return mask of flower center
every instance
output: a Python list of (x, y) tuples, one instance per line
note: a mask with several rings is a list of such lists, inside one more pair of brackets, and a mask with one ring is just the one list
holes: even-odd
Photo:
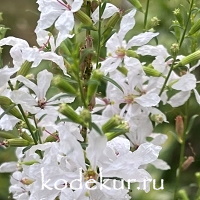
[(130, 94), (124, 97), (124, 99), (125, 103), (130, 104), (132, 104), (134, 101), (134, 97), (136, 97), (132, 94)]
[(126, 51), (123, 47), (119, 47), (115, 52), (118, 57), (123, 58), (125, 56), (126, 52)]
[(45, 107), (47, 102), (46, 99), (43, 98), (43, 99), (38, 100), (38, 106), (42, 109), (46, 108)]

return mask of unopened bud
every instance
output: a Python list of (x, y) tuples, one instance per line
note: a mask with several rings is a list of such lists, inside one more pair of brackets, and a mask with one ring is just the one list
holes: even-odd
[(131, 50), (128, 50), (125, 52), (126, 56), (135, 58), (139, 58), (139, 56), (135, 51)]
[(28, 141), (20, 138), (16, 138), (14, 139), (6, 139), (8, 140), (4, 141), (4, 145), (5, 144), (9, 146), (16, 147), (22, 147), (29, 146), (31, 143)]
[(170, 48), (170, 49), (172, 53), (172, 55), (177, 55), (177, 54), (179, 51), (179, 44), (177, 43), (173, 43)]
[(81, 22), (84, 24), (82, 25), (84, 25), (91, 28), (93, 30), (97, 30), (95, 26), (94, 26), (91, 18), (85, 13), (81, 10), (80, 10), (75, 13), (75, 17)]
[(176, 121), (175, 125), (176, 124), (175, 126), (176, 132), (178, 136), (178, 137), (180, 140), (180, 142), (182, 142), (182, 138), (184, 133), (184, 126), (183, 117), (179, 115), (178, 115), (175, 120)]
[(192, 35), (196, 33), (196, 32), (200, 30), (200, 18), (198, 21), (194, 23), (194, 24), (191, 28), (188, 34), (188, 35)]
[(129, 132), (129, 126), (127, 122), (123, 121), (119, 126), (115, 127), (113, 131), (112, 132), (108, 132), (104, 134), (106, 135), (108, 141), (109, 141), (116, 137), (124, 134), (128, 132)]
[(200, 186), (200, 172), (196, 172), (195, 175), (197, 182), (199, 188)]
[(89, 104), (91, 99), (92, 99), (92, 97), (96, 94), (98, 87), (100, 84), (100, 82), (103, 76), (103, 73), (99, 70), (94, 70), (88, 82), (87, 94), (86, 99), (87, 104)]
[(23, 118), (19, 111), (15, 106), (15, 105), (8, 97), (4, 96), (0, 96), (0, 105), (3, 110), (8, 113), (9, 113), (19, 119), (23, 120)]
[(144, 13), (144, 11), (141, 4), (139, 0), (128, 0), (136, 9)]
[(20, 135), (22, 138), (30, 142), (33, 142), (33, 140), (31, 136), (29, 134), (28, 136), (28, 132), (27, 134), (24, 130), (24, 132), (21, 132)]
[(65, 79), (59, 75), (58, 75), (53, 78), (52, 83), (54, 85), (64, 92), (73, 94), (77, 94), (77, 90)]
[(54, 133), (50, 135), (45, 139), (45, 143), (48, 142), (54, 142), (59, 140), (59, 138), (58, 133)]
[(17, 136), (10, 132), (2, 131), (0, 131), (0, 138), (8, 139), (17, 138)]
[(115, 115), (107, 121), (102, 127), (102, 130), (104, 133), (109, 132), (119, 125), (121, 124), (122, 120), (122, 119), (119, 115)]
[(162, 75), (162, 73), (158, 71), (153, 68), (152, 68), (149, 66), (143, 66), (143, 69), (146, 74), (146, 75), (156, 77), (161, 77)]
[(181, 26), (185, 25), (184, 24), (183, 21), (183, 18), (180, 12), (180, 9), (178, 8), (173, 11), (173, 12), (175, 16), (177, 21), (178, 21)]
[(80, 113), (80, 117), (82, 118), (85, 123), (90, 123), (91, 121), (91, 114), (89, 110), (85, 109), (83, 109)]
[(110, 34), (112, 31), (114, 27), (120, 19), (120, 14), (121, 13), (118, 12), (114, 13), (114, 14), (108, 21), (105, 26), (105, 31), (103, 33), (104, 38), (107, 38)]
[(184, 66), (194, 61), (196, 61), (200, 59), (200, 50), (197, 50), (197, 51), (183, 58), (179, 63), (174, 66), (174, 68)]
[(66, 116), (73, 122), (83, 125), (85, 125), (83, 119), (76, 113), (72, 107), (67, 104), (64, 103), (60, 105), (59, 112)]
[(182, 170), (184, 170), (188, 169), (188, 168), (194, 161), (194, 157), (193, 156), (189, 156), (183, 163), (182, 166)]
[(119, 71), (126, 76), (127, 76), (128, 72), (128, 69), (126, 67), (122, 66), (121, 66), (116, 69)]
[(25, 165), (29, 166), (40, 162), (36, 161), (37, 160), (29, 160), (31, 161), (26, 161), (18, 163), (21, 165)]
[(158, 124), (159, 124), (163, 123), (164, 119), (162, 114), (152, 114), (151, 116), (151, 120), (157, 123)]
[(159, 25), (160, 21), (157, 17), (153, 17), (152, 19), (151, 17), (151, 28), (155, 27)]
[(19, 71), (17, 73), (17, 77), (19, 75), (26, 76), (29, 72), (31, 68), (32, 64), (32, 62), (25, 61), (21, 66)]

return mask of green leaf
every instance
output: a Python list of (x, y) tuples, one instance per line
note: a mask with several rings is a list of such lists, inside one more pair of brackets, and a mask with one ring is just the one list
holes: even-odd
[(95, 131), (96, 131), (101, 135), (103, 135), (103, 133), (99, 127), (94, 123), (92, 121), (91, 125), (92, 129), (93, 127)]
[(123, 92), (123, 90), (121, 86), (115, 81), (107, 76), (103, 76), (103, 80), (105, 80), (112, 83), (114, 85), (118, 88)]

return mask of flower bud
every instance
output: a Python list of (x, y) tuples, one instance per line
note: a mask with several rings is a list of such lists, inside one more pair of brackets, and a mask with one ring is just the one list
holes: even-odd
[(0, 96), (0, 105), (1, 107), (4, 111), (9, 113), (19, 119), (23, 120), (23, 118), (19, 111), (16, 107), (14, 107), (15, 105), (9, 98), (4, 96)]
[(180, 9), (178, 8), (173, 11), (173, 12), (175, 16), (177, 21), (178, 21), (181, 26), (185, 25), (184, 24), (183, 22), (184, 22), (183, 18), (180, 12)]
[(184, 66), (194, 61), (196, 61), (200, 59), (200, 50), (197, 50), (197, 51), (183, 58), (179, 63), (174, 66), (174, 68), (175, 68), (179, 67)]
[(25, 165), (29, 166), (40, 162), (36, 161), (37, 160), (29, 160), (31, 161), (26, 161), (18, 163), (21, 165)]
[(198, 21), (194, 23), (194, 24), (191, 28), (188, 34), (188, 35), (192, 35), (196, 33), (196, 32), (200, 30), (200, 18)]
[(159, 25), (160, 21), (157, 17), (153, 17), (152, 19), (151, 17), (151, 28), (155, 27)]
[(115, 115), (107, 121), (102, 127), (102, 131), (105, 133), (109, 132), (119, 125), (121, 124), (122, 120), (120, 116), (119, 115)]
[(179, 51), (179, 44), (177, 43), (173, 43), (170, 48), (170, 49), (172, 53), (172, 55), (177, 55), (177, 54)]
[(158, 71), (153, 68), (152, 68), (149, 66), (143, 66), (143, 69), (146, 74), (146, 75), (156, 77), (161, 77), (162, 75), (162, 73)]
[(50, 135), (45, 139), (45, 143), (48, 142), (54, 142), (59, 140), (58, 133), (54, 133)]
[(197, 182), (199, 188), (200, 186), (200, 172), (196, 172), (195, 175)]
[(28, 136), (28, 132), (27, 134), (24, 130), (24, 132), (21, 132), (20, 135), (22, 138), (30, 142), (33, 142), (33, 140), (31, 136), (29, 134)]
[(139, 56), (135, 51), (131, 50), (128, 50), (125, 52), (126, 56), (135, 58), (139, 58)]
[(15, 138), (13, 139), (6, 139), (8, 140), (4, 141), (4, 145), (5, 144), (9, 146), (16, 147), (24, 147), (30, 145), (31, 144), (33, 144), (28, 141), (20, 138)]
[(162, 114), (152, 114), (151, 116), (151, 120), (155, 122), (157, 123), (155, 124), (159, 124), (163, 123), (164, 119), (164, 118)]
[(10, 132), (2, 131), (1, 129), (0, 134), (0, 138), (8, 139), (17, 138), (17, 136)]
[(52, 81), (52, 84), (57, 87), (62, 91), (67, 93), (76, 94), (77, 94), (77, 90), (70, 84), (69, 83), (66, 79), (59, 75), (58, 75), (54, 77)]
[(141, 4), (139, 0), (128, 0), (136, 9), (144, 13), (144, 11)]
[(119, 126), (115, 127), (113, 131), (105, 133), (106, 136), (108, 141), (109, 141), (116, 137), (124, 134), (128, 132), (129, 130), (129, 126), (127, 122), (123, 121)]
[(111, 33), (115, 25), (116, 25), (120, 18), (120, 14), (121, 13), (118, 12), (114, 13), (114, 14), (108, 21), (105, 26), (105, 30), (104, 28), (105, 31), (103, 33), (104, 38), (107, 39)]
[(83, 125), (85, 125), (83, 119), (82, 120), (81, 116), (78, 115), (71, 106), (70, 106), (67, 104), (63, 103), (60, 105), (59, 112), (66, 116), (73, 122)]
[(19, 75), (26, 76), (30, 70), (32, 65), (32, 62), (25, 61), (21, 66), (19, 71), (17, 73), (17, 77)]
[(91, 99), (92, 99), (92, 97), (96, 94), (98, 87), (100, 84), (100, 82), (103, 76), (103, 73), (99, 70), (94, 70), (88, 82), (88, 86), (87, 91), (86, 100), (87, 104), (89, 104)]
[(128, 69), (126, 67), (122, 66), (121, 66), (116, 69), (119, 71), (126, 76), (127, 76), (128, 72)]
[(85, 123), (90, 123), (91, 121), (91, 114), (89, 110), (85, 109), (83, 109), (80, 113), (80, 117), (82, 118)]
[(91, 18), (81, 10), (80, 10), (75, 13), (75, 17), (81, 22), (84, 24), (82, 25), (84, 25), (91, 28), (93, 30), (97, 30), (95, 26), (94, 26)]
[(184, 133), (184, 126), (183, 117), (179, 115), (178, 115), (175, 120), (176, 120), (175, 126), (176, 132), (178, 136), (178, 137), (180, 140), (180, 142), (182, 142), (182, 138)]
[(182, 170), (184, 170), (188, 169), (188, 168), (194, 161), (194, 157), (193, 156), (189, 156), (183, 163), (182, 166)]

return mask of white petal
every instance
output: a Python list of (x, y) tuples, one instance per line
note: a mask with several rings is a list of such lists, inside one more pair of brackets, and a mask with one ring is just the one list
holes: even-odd
[(64, 64), (63, 57), (56, 54), (52, 52), (42, 52), (40, 53), (42, 58), (42, 59), (47, 60), (49, 60), (57, 64), (62, 70), (65, 75), (69, 76), (67, 73), (66, 68)]
[(1, 129), (6, 131), (10, 130), (14, 130), (13, 129), (17, 122), (18, 123), (20, 121), (19, 119), (13, 116), (9, 115), (4, 115), (0, 120), (0, 127)]
[(159, 56), (162, 56), (163, 58), (167, 58), (169, 55), (166, 48), (162, 45), (154, 46), (149, 45), (145, 45), (143, 46), (138, 48), (136, 51), (138, 54), (143, 55)]
[(17, 170), (17, 164), (19, 163), (12, 161), (14, 162), (6, 162), (0, 165), (0, 173), (8, 173), (13, 172)]
[(196, 79), (194, 75), (189, 73), (184, 75), (176, 82), (176, 83), (172, 85), (172, 88), (178, 90), (185, 91), (189, 91), (195, 88), (196, 86)]
[(151, 141), (152, 144), (157, 145), (162, 145), (167, 139), (168, 138), (167, 135), (157, 133), (153, 133), (149, 136), (154, 139)]
[(129, 48), (133, 46), (141, 46), (147, 44), (152, 38), (156, 37), (159, 33), (145, 32), (146, 33), (142, 33), (136, 36), (132, 37), (131, 41), (130, 39), (127, 45), (127, 48)]
[(53, 77), (53, 74), (47, 71), (48, 70), (44, 70), (40, 72), (39, 72), (37, 76), (37, 84), (39, 93), (38, 95), (38, 99), (40, 100), (45, 99), (46, 93), (50, 86), (51, 81)]
[(189, 91), (182, 91), (178, 93), (173, 96), (172, 97), (167, 103), (168, 103), (173, 107), (177, 107), (182, 105), (189, 99), (191, 92)]
[(172, 168), (164, 161), (160, 159), (158, 159), (154, 161), (150, 164), (154, 165), (157, 169), (165, 170), (168, 170)]
[[(106, 3), (106, 6), (104, 11), (101, 17), (101, 19), (106, 19), (112, 16), (114, 13), (119, 12), (119, 8), (118, 8), (114, 5), (110, 3)], [(92, 19), (95, 23), (99, 21), (99, 5), (94, 12), (93, 12), (91, 16), (92, 18)]]
[(83, 0), (73, 0), (73, 3), (71, 5), (71, 11), (74, 12), (78, 12), (76, 11), (80, 10), (81, 7), (83, 3)]
[(17, 78), (18, 81), (22, 82), (25, 86), (29, 88), (38, 96), (38, 89), (37, 85), (34, 84), (34, 83), (23, 76), (19, 75)]
[(16, 38), (12, 36), (6, 38), (4, 38), (0, 40), (0, 46), (9, 45), (10, 46), (14, 46), (18, 44), (19, 45), (22, 47), (29, 47), (28, 43), (24, 40), (19, 38)]
[(124, 15), (121, 21), (120, 25), (120, 29), (118, 33), (119, 37), (122, 39), (124, 38), (127, 32), (133, 28), (135, 24), (135, 20), (134, 17), (136, 13), (136, 9), (132, 9), (128, 14)]
[(146, 94), (145, 94), (141, 96), (134, 99), (135, 101), (136, 102), (142, 106), (145, 107), (149, 107), (156, 106), (160, 101), (160, 96), (159, 98), (158, 94), (154, 93), (148, 93)]
[(9, 80), (11, 75), (13, 75), (17, 70), (18, 72), (18, 68), (8, 68), (8, 66), (6, 66), (0, 69), (0, 87), (4, 86), (8, 81)]
[(194, 91), (195, 97), (198, 103), (199, 105), (200, 103), (200, 96), (197, 90), (196, 89), (192, 90)]
[(72, 12), (70, 11), (65, 11), (57, 20), (55, 23), (55, 26), (56, 28), (59, 32), (59, 37), (63, 39), (62, 40), (60, 39), (58, 40), (57, 38), (57, 42), (56, 46), (59, 46), (62, 41), (68, 37), (69, 34), (70, 36), (70, 31), (72, 31), (75, 22), (74, 21), (74, 17)]
[(101, 135), (98, 133), (92, 130), (88, 136), (88, 141), (89, 145), (88, 146), (86, 149), (87, 158), (88, 158), (90, 162), (93, 169), (95, 169), (98, 161), (103, 152), (104, 148), (105, 150), (107, 140), (105, 136), (106, 135)]

